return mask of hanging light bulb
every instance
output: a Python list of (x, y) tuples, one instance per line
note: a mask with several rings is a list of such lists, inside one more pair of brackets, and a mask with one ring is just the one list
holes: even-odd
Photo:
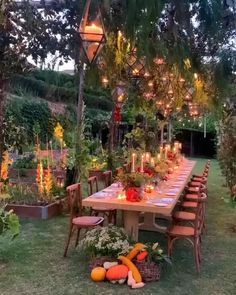
[(102, 76), (102, 84), (104, 88), (105, 86), (105, 89), (108, 85), (109, 81), (105, 75), (103, 78)]

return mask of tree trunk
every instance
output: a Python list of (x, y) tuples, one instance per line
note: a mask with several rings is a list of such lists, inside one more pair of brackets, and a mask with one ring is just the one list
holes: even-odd
[(77, 128), (76, 132), (75, 153), (75, 167), (74, 171), (73, 182), (75, 183), (81, 180), (81, 160), (80, 155), (81, 155), (83, 140), (83, 133), (84, 125), (83, 127), (84, 121), (84, 102), (83, 98), (84, 92), (84, 82), (85, 66), (82, 55), (83, 53), (81, 48), (80, 52), (76, 58), (75, 62), (78, 70), (79, 77), (79, 81), (77, 99)]
[(4, 135), (3, 131), (4, 127), (4, 122), (5, 104), (6, 95), (5, 90), (6, 86), (6, 82), (2, 80), (0, 80), (0, 177), (1, 175), (1, 171), (2, 161), (4, 149)]
[(112, 114), (110, 122), (109, 131), (108, 151), (108, 169), (113, 170), (113, 163), (114, 165), (112, 158), (114, 147), (114, 141), (115, 123), (115, 105), (114, 105), (112, 110)]
[(168, 126), (168, 140), (170, 144), (172, 140), (172, 123), (170, 119)]

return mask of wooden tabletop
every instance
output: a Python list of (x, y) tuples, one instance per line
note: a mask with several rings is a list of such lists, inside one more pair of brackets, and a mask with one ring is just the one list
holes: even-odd
[(118, 209), (122, 210), (131, 211), (145, 212), (156, 213), (168, 216), (170, 215), (185, 187), (188, 181), (194, 167), (197, 161), (184, 160), (180, 167), (171, 175), (165, 186), (165, 190), (171, 189), (172, 185), (181, 177), (181, 181), (179, 181), (179, 187), (174, 189), (176, 192), (174, 196), (170, 196), (174, 201), (169, 205), (165, 207), (161, 207), (148, 203), (152, 198), (159, 199), (164, 198), (162, 197), (171, 198), (163, 192), (154, 191), (152, 194), (145, 193), (144, 199), (139, 202), (130, 202), (125, 199), (118, 199), (117, 196), (120, 193), (124, 193), (121, 188), (119, 192), (116, 188), (116, 192), (112, 193), (112, 186), (106, 189), (111, 192), (107, 194), (108, 198), (97, 198), (93, 195), (84, 199), (82, 203), (84, 207), (109, 208)]

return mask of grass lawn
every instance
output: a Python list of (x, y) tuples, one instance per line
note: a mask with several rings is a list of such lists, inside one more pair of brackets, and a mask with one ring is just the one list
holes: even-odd
[[(13, 241), (0, 237), (0, 259), (5, 262), (5, 267), (0, 270), (0, 295), (30, 295), (34, 294), (41, 295), (65, 295), (102, 294), (106, 295), (119, 294), (176, 294), (180, 295), (203, 294), (216, 295), (236, 294), (236, 233), (233, 228), (236, 224), (236, 211), (223, 201), (227, 191), (223, 186), (223, 180), (217, 162), (213, 160), (209, 178), (209, 200), (207, 206), (207, 231), (203, 243), (203, 260), (201, 273), (198, 277), (195, 271), (194, 261), (190, 245), (182, 241), (177, 242), (174, 251), (173, 266), (168, 266), (164, 269), (160, 282), (150, 283), (140, 290), (130, 290), (126, 285), (120, 286), (104, 283), (95, 284), (90, 279), (88, 268), (88, 259), (72, 247), (68, 253), (68, 258), (62, 258), (68, 223), (68, 217), (60, 217), (47, 221), (23, 221), (20, 236)], [(150, 232), (141, 232), (140, 241), (159, 241), (166, 250), (166, 239), (164, 235)], [(199, 160), (195, 172), (200, 172), (206, 160)]]

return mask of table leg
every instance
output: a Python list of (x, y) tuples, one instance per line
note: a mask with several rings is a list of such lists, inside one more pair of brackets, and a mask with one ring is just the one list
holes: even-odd
[(125, 230), (130, 237), (135, 241), (138, 241), (139, 222), (139, 212), (135, 211), (126, 211), (125, 209), (124, 214), (124, 226)]
[[(163, 232), (165, 233), (168, 227), (157, 224), (155, 218), (157, 217), (156, 214), (152, 213), (144, 213), (144, 219), (143, 223), (140, 224), (139, 227), (142, 230), (152, 231)], [(165, 216), (160, 216), (160, 218), (163, 218), (169, 220), (169, 218)]]

